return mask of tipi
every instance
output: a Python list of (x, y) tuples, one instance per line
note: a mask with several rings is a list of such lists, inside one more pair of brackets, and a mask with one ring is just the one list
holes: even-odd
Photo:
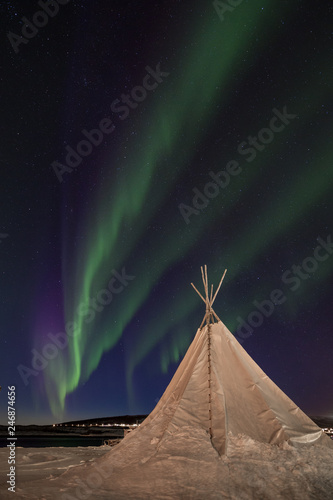
[(207, 271), (207, 266), (201, 269), (205, 293), (204, 298), (192, 283), (192, 285), (206, 305), (206, 312), (202, 323), (169, 385), (154, 409), (139, 427), (127, 436), (124, 441), (129, 440), (142, 433), (158, 448), (164, 437), (169, 438), (183, 427), (199, 427), (208, 433), (212, 445), (220, 455), (227, 454), (227, 442), (229, 432), (233, 435), (244, 434), (257, 441), (272, 444), (279, 444), (286, 441), (295, 446), (306, 444), (319, 444), (324, 446), (333, 447), (333, 443), (315, 423), (309, 418), (276, 386), (247, 353), (218, 317), (212, 307), (225, 275), (226, 270), (214, 295), (212, 286), (209, 294)]

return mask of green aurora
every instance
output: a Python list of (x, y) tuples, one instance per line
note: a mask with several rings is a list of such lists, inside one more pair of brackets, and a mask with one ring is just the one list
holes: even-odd
[[(149, 297), (154, 286), (173, 265), (182, 260), (218, 221), (220, 225), (237, 205), (240, 196), (245, 196), (256, 184), (268, 160), (268, 154), (278, 154), (282, 143), (279, 135), (249, 166), (236, 152), (243, 173), (231, 180), (230, 186), (214, 200), (200, 216), (193, 216), (188, 227), (183, 222), (180, 235), (171, 217), (163, 232), (147, 244), (145, 262), (137, 261), (134, 268), (127, 267), (127, 263), (138, 247), (147, 227), (163, 207), (170, 193), (179, 180), (186, 165), (190, 164), (194, 156), (193, 143), (204, 139), (210, 128), (216, 113), (216, 101), (221, 106), (228, 101), (236, 73), (244, 77), (256, 60), (258, 51), (263, 50), (254, 43), (255, 29), (262, 27), (274, 37), (277, 26), (269, 15), (270, 9), (279, 5), (274, 0), (267, 3), (262, 11), (262, 2), (254, 1), (236, 9), (228, 21), (221, 23), (213, 8), (204, 23), (193, 27), (192, 36), (195, 43), (187, 41), (188, 55), (178, 75), (171, 74), (158, 89), (162, 99), (151, 96), (152, 106), (147, 111), (149, 118), (140, 124), (140, 133), (115, 188), (111, 179), (91, 202), (90, 214), (81, 222), (80, 232), (85, 235), (73, 258), (68, 257), (69, 249), (66, 242), (63, 249), (63, 261), (67, 263), (63, 270), (65, 323), (72, 321), (76, 324), (76, 335), (70, 340), (67, 351), (61, 351), (44, 372), (45, 385), (52, 413), (59, 418), (64, 413), (66, 396), (87, 380), (98, 366), (103, 354), (113, 348), (121, 338), (124, 330)], [(289, 232), (332, 187), (333, 171), (328, 168), (332, 161), (332, 149), (326, 148), (320, 168), (324, 175), (318, 175), (312, 164), (304, 168), (301, 180), (297, 172), (291, 176), (288, 188), (281, 196), (265, 205), (264, 217), (260, 206), (262, 231), (253, 238), (259, 214), (252, 214), (253, 225), (243, 228), (237, 241), (228, 246), (222, 242), (219, 256), (205, 263), (220, 271), (229, 266), (228, 280), (236, 279), (238, 270), (231, 266), (230, 258), (240, 266), (251, 266), (280, 235)], [(195, 294), (190, 290), (181, 290), (171, 299), (178, 304), (172, 320), (167, 318), (162, 322), (155, 317), (137, 339), (127, 358), (127, 386), (130, 399), (134, 397), (132, 383), (134, 371), (172, 328), (176, 332), (169, 338), (169, 348), (161, 352), (161, 370), (166, 373), (170, 363), (177, 362), (188, 346), (193, 333), (188, 327), (180, 332), (177, 328), (200, 305)], [(124, 265), (128, 273), (136, 276), (124, 293), (117, 296), (117, 308), (109, 312), (107, 308), (90, 323), (77, 310), (104, 288), (111, 277), (112, 269), (120, 270)], [(299, 115), (303, 124), (307, 122), (322, 96), (314, 95), (306, 110), (289, 110)], [(298, 124), (295, 120), (281, 134), (290, 135)], [(260, 130), (270, 119), (269, 113), (266, 123), (256, 121), (253, 132)], [(229, 159), (223, 159), (215, 170), (222, 169)], [(156, 177), (163, 175), (163, 182), (156, 184)], [(151, 263), (149, 275), (145, 271), (147, 262)], [(168, 157), (168, 170), (164, 169), (164, 159)], [(245, 24), (247, 29), (237, 30), (237, 26)], [(249, 311), (245, 308), (238, 313), (244, 315)], [(210, 166), (216, 165), (216, 158), (212, 158)], [(155, 116), (162, 117), (156, 124)], [(293, 211), (289, 210), (292, 199)]]

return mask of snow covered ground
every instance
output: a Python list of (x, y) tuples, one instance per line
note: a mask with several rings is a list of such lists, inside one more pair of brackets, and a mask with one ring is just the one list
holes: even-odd
[(16, 494), (8, 492), (5, 477), (8, 472), (7, 449), (0, 449), (0, 499), (14, 498), (18, 499), (59, 500), (89, 499), (142, 500), (218, 500), (222, 499), (243, 500), (333, 500), (333, 449), (319, 446), (309, 446), (297, 449), (286, 444), (279, 447), (256, 442), (245, 436), (229, 436), (227, 456), (220, 457), (211, 445), (209, 437), (203, 429), (187, 427), (172, 435), (165, 436), (161, 441), (147, 440), (145, 434), (134, 431), (117, 446), (112, 449), (105, 446), (96, 448), (41, 448), (37, 449), (17, 448), (16, 453)]

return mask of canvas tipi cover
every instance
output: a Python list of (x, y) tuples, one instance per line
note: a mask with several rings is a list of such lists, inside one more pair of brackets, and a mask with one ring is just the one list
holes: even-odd
[(209, 299), (207, 275), (203, 273), (206, 299), (198, 292), (201, 297), (206, 303), (206, 313), (202, 327), (197, 331), (196, 335), (170, 383), (156, 407), (135, 432), (147, 431), (157, 444), (165, 436), (170, 436), (186, 426), (199, 427), (208, 432), (213, 446), (220, 454), (226, 453), (228, 433), (235, 435), (244, 434), (257, 441), (272, 444), (279, 444), (286, 440), (292, 445), (317, 444), (333, 447), (333, 443), (316, 424), (301, 411), (277, 386), (261, 369), (247, 353), (211, 308), (217, 293), (213, 296), (212, 290)]

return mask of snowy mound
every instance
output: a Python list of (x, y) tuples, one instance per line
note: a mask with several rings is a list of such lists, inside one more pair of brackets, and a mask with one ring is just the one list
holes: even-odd
[(329, 500), (333, 499), (333, 477), (332, 470), (333, 450), (319, 446), (310, 446), (298, 449), (285, 443), (279, 446), (260, 443), (244, 435), (235, 437), (228, 435), (228, 456), (220, 456), (214, 449), (206, 432), (197, 428), (187, 427), (171, 436), (165, 436), (157, 446), (153, 438), (148, 445), (137, 433), (137, 440), (125, 440), (108, 454), (99, 460), (100, 464), (106, 471), (110, 471), (110, 478), (105, 480), (104, 491), (99, 492), (97, 498), (134, 499), (199, 499), (220, 499), (245, 500), (249, 499), (272, 500), (284, 499), (288, 500), (325, 499)]
[[(258, 442), (244, 435), (228, 436), (228, 455), (219, 455), (212, 446), (208, 434), (202, 429), (187, 427), (172, 435), (165, 435), (161, 441), (153, 438), (148, 443), (141, 434), (135, 431), (109, 452), (106, 447), (86, 449), (62, 449), (63, 459), (70, 453), (81, 453), (81, 460), (77, 460), (76, 465), (66, 467), (64, 472), (52, 470), (52, 456), (49, 464), (45, 464), (38, 477), (38, 463), (35, 472), (35, 477), (24, 482), (18, 481), (17, 499), (73, 500), (79, 499), (150, 500), (251, 500), (331, 500), (333, 496), (333, 476), (332, 472), (333, 452), (330, 448), (318, 446), (309, 446), (298, 449), (285, 443), (276, 446)], [(12, 498), (5, 493), (1, 498)], [(33, 458), (33, 454), (29, 453), (30, 462)]]
[[(147, 440), (143, 433), (133, 431), (118, 445), (111, 450), (107, 447), (91, 448), (73, 448), (45, 449), (42, 464), (40, 450), (25, 450), (17, 470), (21, 472), (18, 479), (15, 499), (43, 500), (107, 499), (122, 500), (224, 500), (329, 500), (333, 499), (332, 449), (319, 446), (307, 446), (299, 449), (284, 443), (280, 445), (272, 445), (258, 442), (244, 435), (228, 436), (228, 454), (220, 456), (213, 447), (208, 434), (204, 430), (192, 427), (186, 427), (172, 435), (164, 435), (162, 440), (151, 438)], [(2, 499), (13, 498), (10, 493), (3, 489)], [(24, 464), (28, 462), (29, 471), (24, 475)]]

